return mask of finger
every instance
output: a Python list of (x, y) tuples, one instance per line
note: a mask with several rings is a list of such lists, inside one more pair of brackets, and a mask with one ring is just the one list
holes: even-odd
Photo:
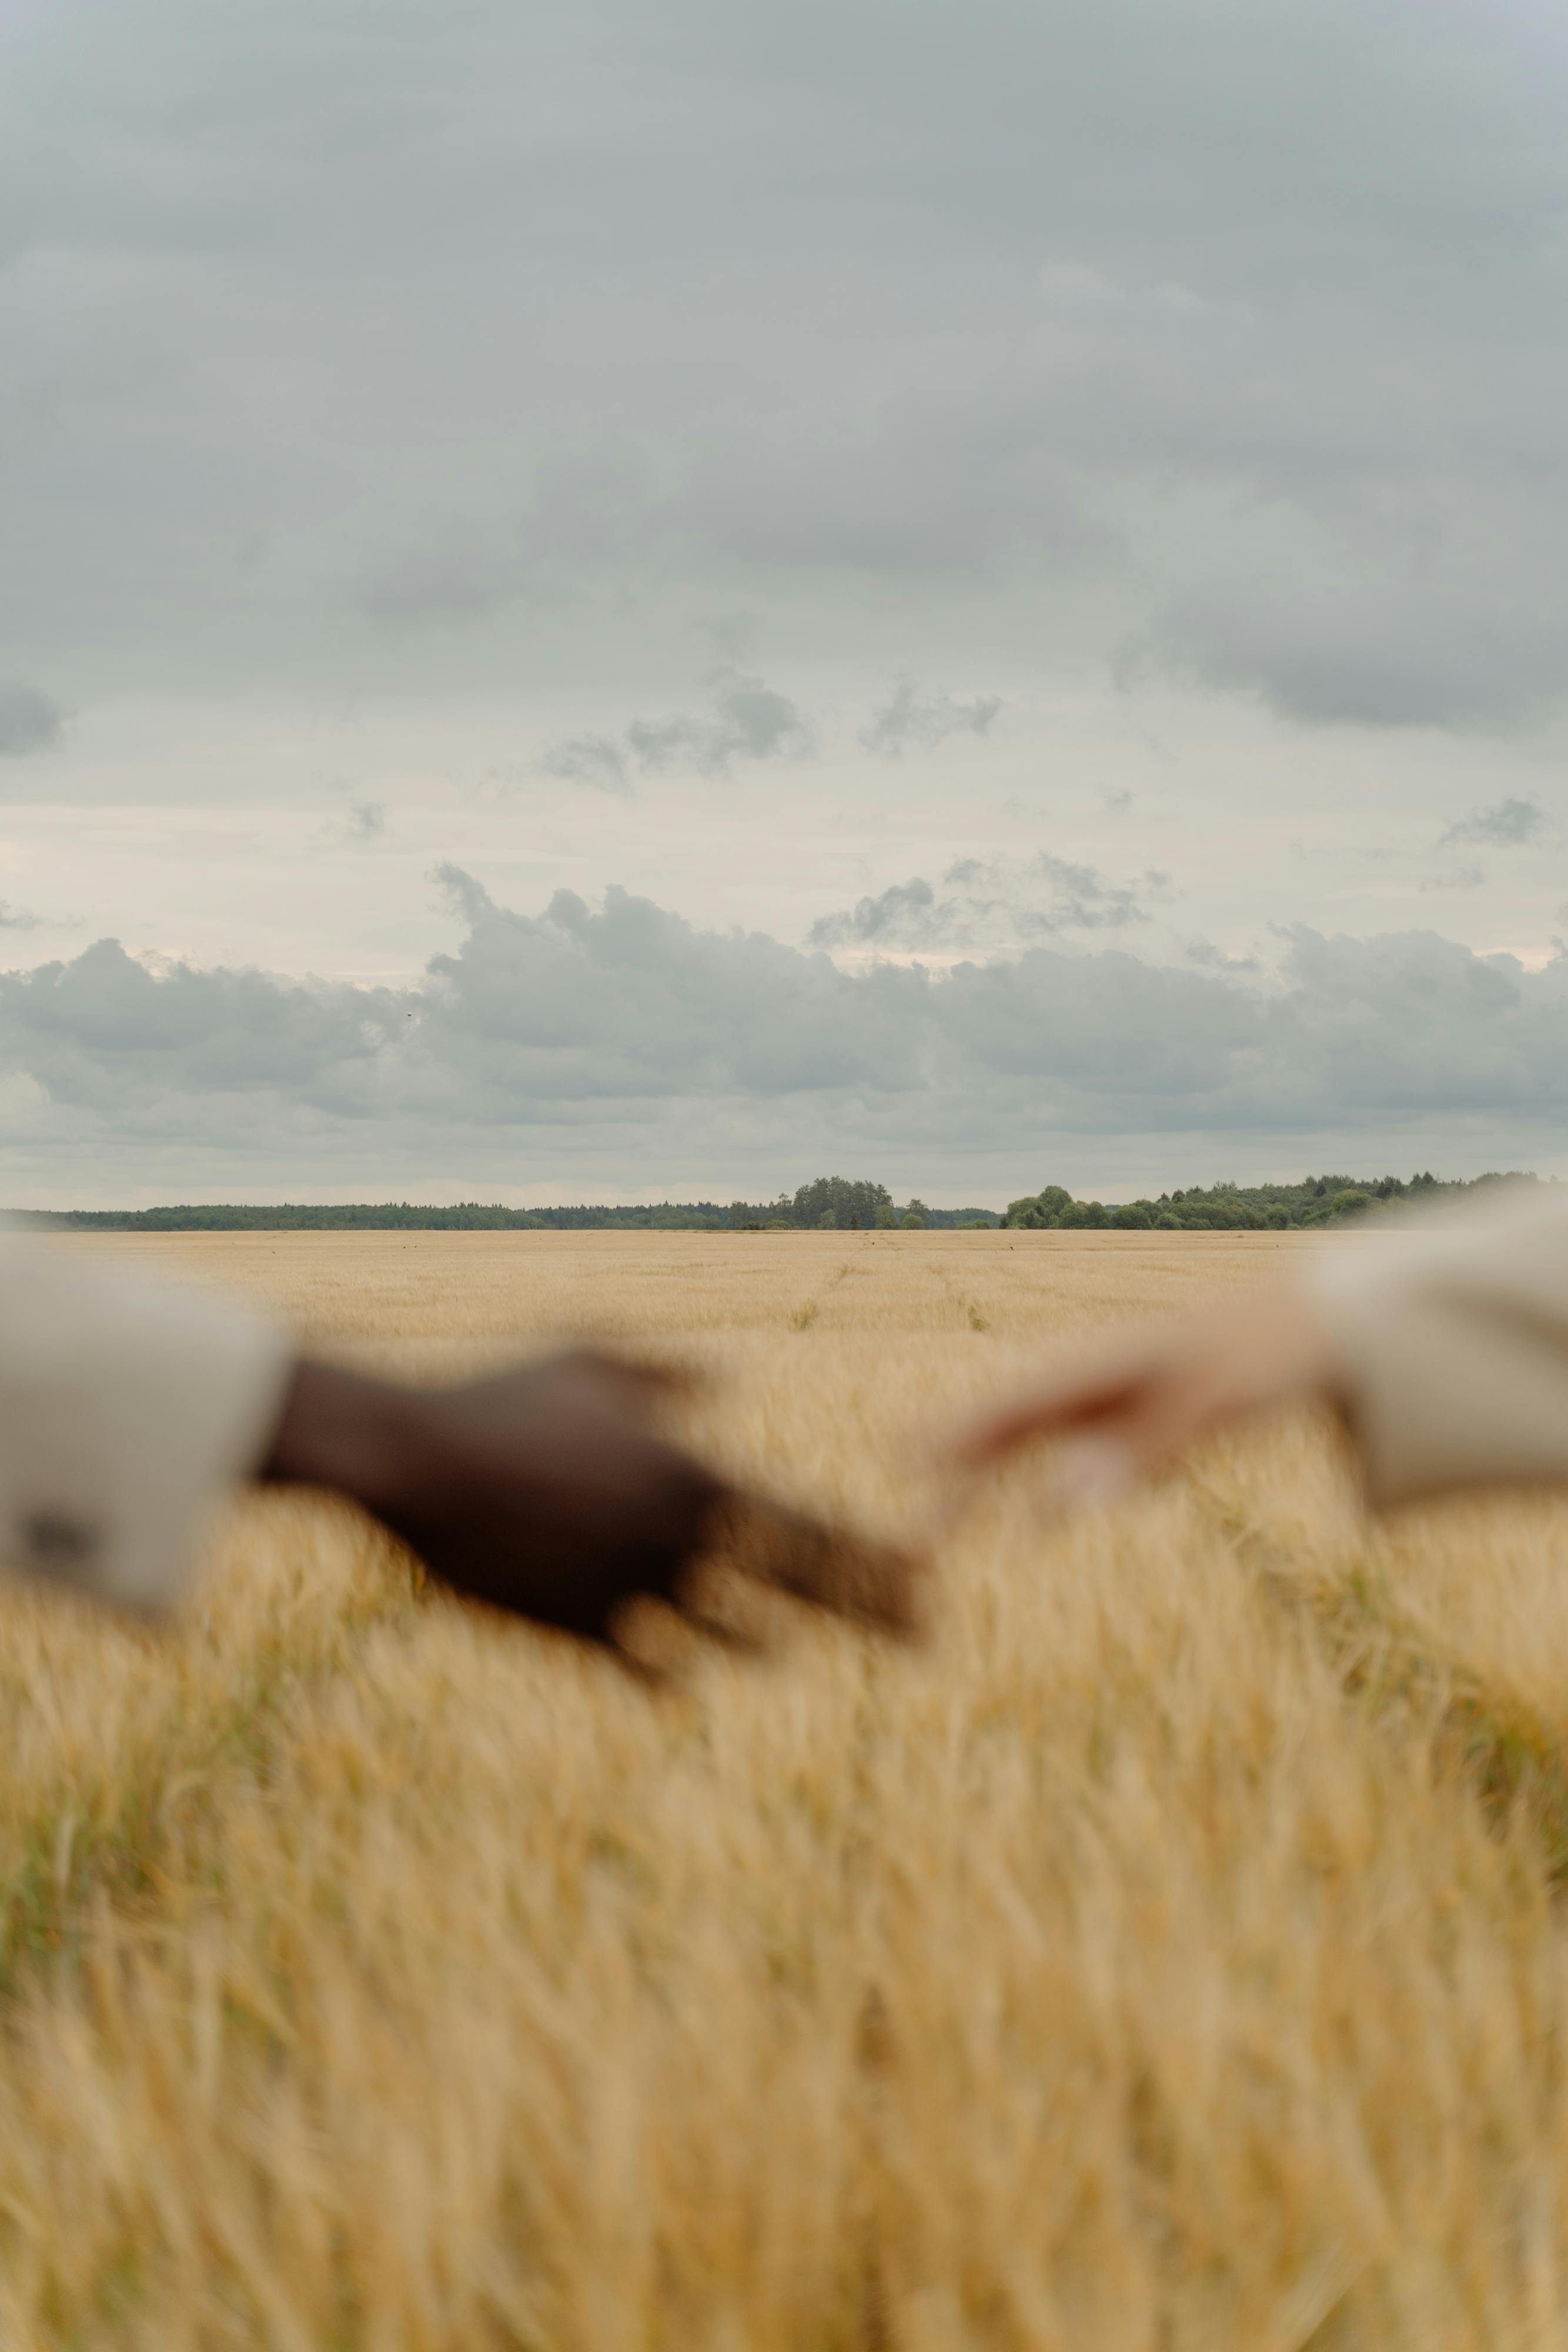
[(1124, 1374), (1113, 1380), (1073, 1378), (1031, 1391), (972, 1423), (945, 1450), (960, 1467), (977, 1468), (990, 1465), (1028, 1441), (1063, 1433), (1088, 1423), (1114, 1423), (1119, 1412), (1130, 1413), (1136, 1392), (1136, 1381)]
[(715, 1645), (737, 1654), (755, 1659), (768, 1654), (774, 1645), (768, 1638), (699, 1610), (690, 1610), (685, 1612), (686, 1623)]
[(779, 1612), (776, 1605), (770, 1609), (764, 1590), (729, 1560), (711, 1553), (685, 1567), (674, 1587), (674, 1601), (686, 1623), (714, 1642), (735, 1652), (761, 1654), (776, 1647)]
[(1190, 1447), (1234, 1417), (1240, 1403), (1228, 1380), (1225, 1360), (1198, 1354), (1164, 1366), (1123, 1398), (1117, 1411), (1079, 1423), (1066, 1434), (1053, 1466), (1052, 1482), (1056, 1501), (1068, 1509), (1118, 1501), (1136, 1485), (1163, 1474)]
[(1148, 1400), (1161, 1391), (1174, 1364), (1179, 1362), (1185, 1331), (1179, 1322), (1125, 1327), (1081, 1346), (1045, 1378), (980, 1416), (941, 1451), (967, 1468), (987, 1466), (1030, 1439), (1066, 1434), (1076, 1428), (1104, 1425), (1110, 1432), (1120, 1419), (1140, 1416)]
[(758, 1582), (883, 1633), (911, 1638), (924, 1629), (923, 1590), (929, 1564), (915, 1555), (821, 1523), (759, 1496), (736, 1494), (723, 1499), (715, 1528), (715, 1539), (732, 1564)]
[(1122, 1500), (1155, 1465), (1122, 1438), (1096, 1433), (1069, 1439), (1053, 1466), (1051, 1487), (1053, 1500), (1064, 1511), (1091, 1508)]
[(668, 1667), (639, 1655), (620, 1643), (612, 1641), (604, 1646), (611, 1662), (631, 1681), (651, 1694), (664, 1694), (674, 1686), (676, 1677)]
[(676, 1611), (653, 1595), (636, 1593), (627, 1596), (608, 1613), (604, 1639), (612, 1657), (631, 1676), (650, 1690), (668, 1690), (677, 1685), (689, 1664), (693, 1646), (691, 1632)]
[(931, 1498), (924, 1514), (923, 1526), (926, 1541), (934, 1548), (945, 1542), (988, 1490), (979, 1467), (957, 1461), (952, 1454), (936, 1458), (934, 1480), (928, 1449), (924, 1449), (920, 1468), (925, 1472), (931, 1489)]
[(581, 1350), (570, 1360), (575, 1365), (616, 1396), (617, 1401), (626, 1406), (645, 1409), (659, 1402), (695, 1395), (708, 1384), (710, 1376), (706, 1369), (697, 1365), (665, 1364), (624, 1359), (594, 1350)]

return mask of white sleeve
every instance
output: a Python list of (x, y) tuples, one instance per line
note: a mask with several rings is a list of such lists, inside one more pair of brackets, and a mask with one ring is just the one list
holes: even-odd
[(1405, 1230), (1350, 1237), (1312, 1262), (1306, 1283), (1328, 1328), (1339, 1359), (1343, 1396), (1373, 1502), (1387, 1505), (1480, 1483), (1568, 1482), (1568, 1194), (1558, 1191), (1467, 1202), (1439, 1223), (1413, 1219)]
[(176, 1286), (66, 1263), (47, 1246), (0, 1236), (0, 1566), (145, 1612), (171, 1607), (184, 1587), (198, 1515), (228, 1484), (259, 1465), (282, 1404), (292, 1355), (286, 1339), (244, 1309)]

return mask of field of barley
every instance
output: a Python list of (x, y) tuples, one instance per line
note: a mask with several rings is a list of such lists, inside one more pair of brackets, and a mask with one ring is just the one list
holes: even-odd
[[(1216, 1444), (1157, 1494), (1061, 1525), (1036, 1465), (989, 1484), (943, 1545), (933, 1638), (909, 1654), (801, 1617), (776, 1661), (706, 1656), (662, 1694), (565, 1643), (433, 1596), (371, 1524), (308, 1496), (247, 1496), (215, 1528), (198, 1595), (174, 1632), (150, 1634), (17, 1590), (0, 1597), (7, 1740), (0, 1811), (0, 2346), (150, 2352), (1507, 2352), (1568, 2340), (1568, 1508), (1556, 1499), (1476, 1503), (1368, 1526), (1332, 1430), (1298, 1420)], [(960, 1234), (292, 1235), (51, 1243), (246, 1293), (343, 1358), (432, 1379), (583, 1337), (711, 1374), (673, 1424), (717, 1461), (786, 1496), (907, 1534), (934, 1506), (930, 1436), (1030, 1359), (1104, 1320), (1212, 1297), (1278, 1274), (1301, 1247), (1365, 1247), (1364, 1238)]]

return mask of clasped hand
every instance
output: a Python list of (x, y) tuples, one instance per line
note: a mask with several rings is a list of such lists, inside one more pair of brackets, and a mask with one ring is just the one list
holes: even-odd
[(917, 1626), (921, 1561), (737, 1488), (656, 1432), (651, 1408), (676, 1382), (670, 1374), (582, 1350), (445, 1390), (410, 1389), (305, 1359), (296, 1366), (278, 1427), (260, 1475), (267, 1482), (318, 1485), (361, 1503), (410, 1546), (434, 1577), (467, 1597), (616, 1648), (623, 1645), (630, 1603), (657, 1600), (706, 1633), (734, 1635), (707, 1608), (706, 1566), (716, 1560), (754, 1585), (779, 1591), (888, 1634), (911, 1634)]
[[(584, 1350), (446, 1390), (409, 1389), (306, 1360), (297, 1365), (263, 1478), (329, 1487), (365, 1506), (412, 1548), (434, 1577), (468, 1597), (614, 1647), (622, 1644), (630, 1602), (654, 1599), (704, 1631), (724, 1633), (705, 1603), (704, 1565), (720, 1559), (731, 1571), (886, 1633), (909, 1634), (918, 1628), (923, 1561), (915, 1555), (860, 1538), (737, 1487), (657, 1433), (651, 1411), (672, 1376)], [(1333, 1389), (1329, 1343), (1308, 1301), (1294, 1292), (1278, 1290), (1224, 1311), (1113, 1330), (958, 1433), (942, 1433), (935, 1453), (957, 1473), (983, 1471), (1033, 1438), (1063, 1440), (1055, 1479), (1063, 1505), (1111, 1499), (1223, 1423), (1267, 1405)]]

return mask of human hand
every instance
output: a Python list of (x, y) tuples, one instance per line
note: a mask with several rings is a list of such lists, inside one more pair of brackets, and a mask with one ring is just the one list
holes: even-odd
[(651, 1427), (650, 1406), (676, 1381), (659, 1371), (584, 1350), (445, 1390), (406, 1389), (304, 1359), (298, 1366), (263, 1478), (327, 1486), (363, 1505), (409, 1544), (433, 1575), (466, 1596), (616, 1647), (624, 1604), (646, 1596), (669, 1603), (695, 1623), (723, 1633), (705, 1613), (698, 1570), (709, 1560), (883, 1632), (907, 1634), (916, 1630), (916, 1562), (733, 1487)]
[(1057, 1496), (1066, 1506), (1112, 1501), (1207, 1433), (1266, 1407), (1333, 1391), (1337, 1373), (1329, 1336), (1306, 1295), (1293, 1288), (1273, 1286), (1223, 1309), (1112, 1329), (1068, 1359), (1051, 1376), (981, 1416), (949, 1447), (950, 1458), (962, 1467), (977, 1470), (996, 1463), (1032, 1438), (1054, 1437), (1064, 1442), (1054, 1476)]

